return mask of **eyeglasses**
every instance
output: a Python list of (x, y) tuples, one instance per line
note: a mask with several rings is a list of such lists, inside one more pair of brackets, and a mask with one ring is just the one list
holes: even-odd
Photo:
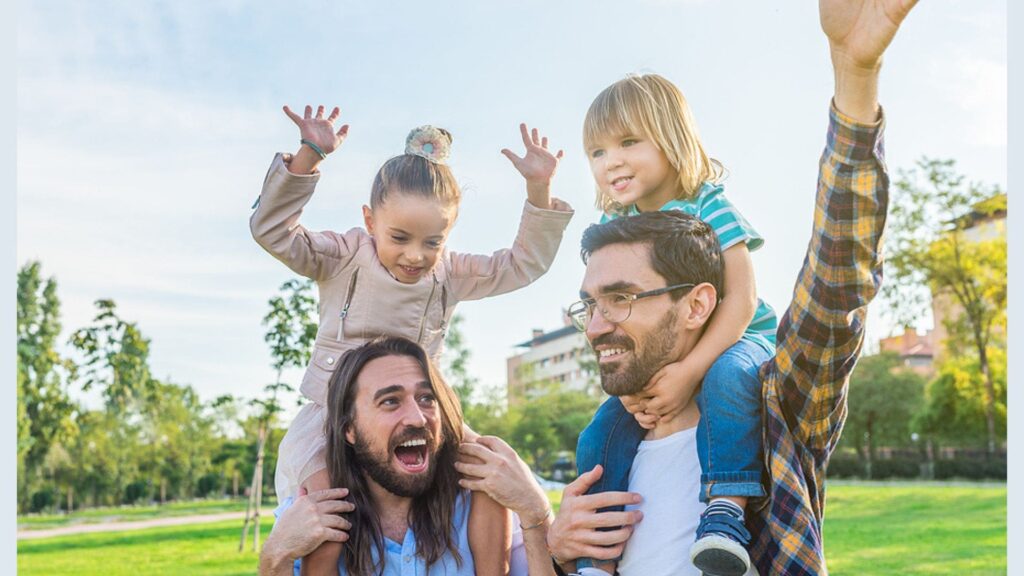
[(691, 289), (696, 285), (689, 283), (684, 283), (634, 294), (624, 293), (615, 293), (603, 294), (594, 298), (586, 298), (572, 304), (568, 309), (567, 314), (576, 328), (581, 331), (585, 331), (593, 316), (595, 308), (599, 310), (604, 318), (612, 324), (618, 324), (627, 320), (631, 313), (632, 304), (637, 300), (660, 295), (684, 288)]

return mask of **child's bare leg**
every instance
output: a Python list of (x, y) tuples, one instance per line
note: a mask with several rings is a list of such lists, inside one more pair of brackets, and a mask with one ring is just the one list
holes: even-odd
[(711, 499), (713, 501), (719, 499), (719, 498), (727, 500), (735, 504), (745, 511), (748, 499), (747, 497), (731, 496), (722, 496), (720, 497), (715, 497)]
[[(339, 575), (338, 564), (343, 544), (338, 542), (325, 542), (301, 561), (301, 576), (335, 576)], [(327, 469), (320, 469), (301, 484), (309, 493), (330, 488), (330, 481)]]
[[(469, 519), (469, 541), (477, 576), (505, 576), (509, 573), (512, 535), (512, 517), (509, 511), (482, 492), (474, 491), (471, 497), (471, 507)], [(465, 442), (475, 442), (480, 436), (467, 425), (463, 423), (463, 438)]]
[(512, 532), (511, 515), (509, 511), (482, 492), (473, 492), (469, 520), (469, 541), (477, 576), (504, 576), (509, 573)]

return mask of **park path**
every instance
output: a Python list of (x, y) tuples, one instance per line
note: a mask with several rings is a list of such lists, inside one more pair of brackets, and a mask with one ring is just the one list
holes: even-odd
[[(225, 513), (157, 518), (135, 521), (86, 524), (39, 530), (25, 530), (17, 532), (17, 540), (25, 540), (88, 533), (137, 530), (158, 527), (208, 523), (234, 519), (243, 520), (246, 512), (225, 512)], [(261, 519), (269, 517), (272, 522), (273, 516), (270, 514), (261, 514)]]

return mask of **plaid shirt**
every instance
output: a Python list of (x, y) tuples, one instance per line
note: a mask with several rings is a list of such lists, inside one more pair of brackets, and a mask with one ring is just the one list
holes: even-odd
[(814, 230), (789, 309), (780, 318), (776, 358), (762, 365), (765, 462), (769, 496), (760, 509), (748, 511), (747, 522), (753, 536), (750, 553), (761, 575), (793, 576), (827, 574), (822, 539), (826, 468), (830, 456), (839, 439), (847, 413), (848, 381), (862, 348), (867, 305), (879, 289), (882, 278), (881, 243), (887, 208), (889, 182), (883, 159), (883, 120), (874, 125), (859, 124), (832, 107), (825, 151), (821, 157), (814, 223)]

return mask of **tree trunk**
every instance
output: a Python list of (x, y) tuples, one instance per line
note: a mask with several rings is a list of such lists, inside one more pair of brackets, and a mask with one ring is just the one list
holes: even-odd
[(995, 417), (994, 412), (995, 396), (994, 385), (987, 356), (986, 347), (978, 341), (979, 361), (980, 368), (985, 380), (986, 394), (985, 413), (987, 433), (987, 457), (990, 461), (994, 458), (996, 450)]
[(263, 490), (263, 467), (265, 442), (267, 433), (266, 426), (266, 422), (261, 422), (259, 433), (259, 440), (256, 469), (255, 472), (257, 479), (256, 484), (254, 520), (254, 531), (253, 550), (259, 553), (260, 529), (260, 519)]
[[(247, 539), (250, 521), (252, 519), (255, 531), (254, 538), (254, 551), (258, 552), (259, 536), (259, 520), (262, 486), (262, 470), (264, 454), (265, 434), (265, 423), (261, 421), (258, 434), (258, 447), (256, 464), (254, 468), (250, 492), (242, 534), (239, 547), (240, 553), (244, 548), (245, 539)], [(255, 510), (254, 515), (249, 513), (253, 507)]]
[(876, 453), (873, 436), (873, 414), (869, 414), (866, 423), (866, 430), (865, 434), (867, 446), (866, 452), (867, 456), (866, 463), (866, 474), (868, 480), (873, 479), (873, 463), (875, 459)]
[(72, 513), (74, 508), (73, 509), (74, 496), (73, 498), (74, 491), (74, 487), (69, 484), (67, 492), (67, 510), (68, 514)]
[(239, 472), (236, 468), (233, 472), (232, 489), (233, 498), (236, 499), (238, 498)]
[(165, 503), (166, 499), (166, 479), (161, 477), (160, 486), (160, 503), (162, 507)]

